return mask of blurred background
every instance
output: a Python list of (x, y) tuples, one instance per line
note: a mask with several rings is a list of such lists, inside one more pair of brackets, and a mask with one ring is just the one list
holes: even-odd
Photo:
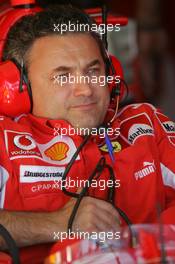
[[(174, 32), (175, 22), (175, 0), (109, 0), (111, 1), (103, 0), (37, 0), (38, 4), (44, 7), (53, 4), (71, 4), (81, 8), (101, 7), (105, 4), (110, 12), (116, 15), (128, 16), (129, 20), (128, 26), (124, 27), (123, 26), (119, 32), (116, 31), (108, 33), (109, 48), (109, 52), (117, 56), (123, 66), (125, 79), (129, 87), (129, 95), (126, 103), (131, 103), (148, 102), (153, 104), (159, 108), (172, 119), (175, 120), (175, 47), (175, 36)], [(9, 4), (7, 0), (0, 0), (0, 10), (2, 10)]]

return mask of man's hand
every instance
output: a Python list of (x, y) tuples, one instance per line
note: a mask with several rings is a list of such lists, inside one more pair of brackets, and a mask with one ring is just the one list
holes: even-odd
[[(78, 209), (74, 220), (73, 225), (72, 231), (79, 231), (90, 232), (94, 231), (98, 232), (105, 231), (114, 231), (114, 232), (119, 230), (119, 215), (114, 207), (109, 203), (105, 201), (98, 199), (90, 197), (84, 197), (81, 202)], [(70, 213), (72, 207), (72, 210), (75, 203), (75, 199), (73, 197), (64, 208), (66, 214), (66, 210), (68, 215), (70, 216)]]

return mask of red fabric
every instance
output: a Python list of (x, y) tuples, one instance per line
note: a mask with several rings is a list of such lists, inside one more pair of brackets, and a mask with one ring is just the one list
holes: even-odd
[(175, 225), (175, 206), (173, 206), (165, 210), (162, 214), (162, 222), (165, 224), (171, 224)]
[(0, 4), (0, 8), (1, 12), (2, 12), (8, 8), (9, 6), (10, 8), (10, 0), (1, 0)]
[(155, 239), (154, 235), (150, 234), (147, 232), (143, 230), (141, 230), (139, 234), (139, 239), (140, 245), (142, 249), (144, 258), (149, 259), (155, 259), (159, 257), (160, 255), (160, 251), (158, 247), (156, 237)]
[(3, 264), (12, 264), (12, 260), (10, 256), (8, 254), (1, 252), (0, 253), (0, 263)]
[(53, 245), (53, 243), (51, 243), (49, 244), (37, 245), (20, 249), (20, 258), (21, 264), (43, 264), (44, 259), (50, 254), (50, 251)]

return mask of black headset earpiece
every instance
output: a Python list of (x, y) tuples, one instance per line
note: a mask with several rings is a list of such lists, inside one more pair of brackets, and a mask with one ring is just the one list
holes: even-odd
[(23, 77), (24, 73), (23, 75), (24, 67), (23, 59), (20, 66), (20, 78), (19, 91), (20, 93), (23, 92)]
[(21, 63), (21, 65), (15, 58), (11, 58), (11, 61), (15, 64), (18, 69), (20, 73), (20, 77), (19, 90), (20, 93), (24, 91), (23, 84), (25, 84), (27, 88), (28, 93), (30, 100), (31, 105), (31, 109), (32, 111), (33, 104), (32, 93), (31, 84), (30, 86), (30, 82), (29, 79), (28, 81), (27, 70), (24, 64), (24, 60), (22, 58)]

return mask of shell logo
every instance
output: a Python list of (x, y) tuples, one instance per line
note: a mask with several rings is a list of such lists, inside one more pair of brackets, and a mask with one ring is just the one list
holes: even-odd
[(69, 147), (66, 143), (62, 142), (58, 142), (60, 143), (56, 143), (46, 150), (45, 149), (44, 154), (52, 160), (60, 161), (66, 158), (67, 157), (67, 153), (69, 149)]

